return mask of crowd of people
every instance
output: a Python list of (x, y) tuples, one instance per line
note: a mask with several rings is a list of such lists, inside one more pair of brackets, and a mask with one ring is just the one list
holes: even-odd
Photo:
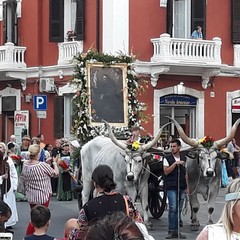
[[(11, 135), (9, 142), (6, 143), (0, 142), (0, 172), (1, 200), (8, 205), (11, 210), (11, 213), (7, 221), (4, 221), (3, 230), (14, 234), (12, 227), (18, 222), (18, 214), (16, 205), (16, 201), (28, 201), (31, 210), (38, 205), (42, 205), (48, 207), (50, 202), (51, 197), (56, 197), (60, 201), (69, 201), (73, 199), (74, 186), (72, 179), (76, 180), (78, 178), (73, 176), (77, 174), (78, 158), (72, 158), (72, 153), (80, 146), (72, 145), (71, 142), (63, 139), (56, 139), (54, 148), (51, 144), (44, 144), (44, 135), (40, 134), (32, 138), (27, 135), (23, 136), (21, 144), (17, 144), (15, 136)], [(26, 235), (34, 234), (34, 225), (30, 222), (26, 231)]]
[[(21, 146), (15, 142), (13, 135), (7, 144), (0, 142), (0, 181), (1, 189), (0, 212), (0, 232), (9, 231), (18, 221), (16, 202), (19, 198), (28, 202), (30, 207), (30, 221), (27, 227), (25, 240), (45, 239), (58, 240), (47, 234), (50, 223), (51, 213), (48, 207), (52, 196), (61, 201), (71, 201), (73, 197), (73, 188), (76, 180), (77, 160), (73, 158), (72, 149), (74, 144), (57, 138), (54, 148), (49, 144), (44, 144), (44, 136), (40, 134), (35, 137), (23, 136)], [(116, 240), (141, 239), (150, 240), (154, 239), (147, 231), (144, 222), (133, 201), (127, 195), (123, 195), (115, 191), (116, 185), (112, 169), (106, 165), (97, 165), (92, 174), (95, 197), (87, 202), (79, 212), (78, 217), (69, 219), (65, 225), (63, 240), (77, 240), (112, 239)], [(183, 202), (188, 192), (188, 181), (185, 167), (186, 159), (180, 152), (181, 146), (181, 141), (172, 137), (167, 146), (172, 150), (163, 158), (163, 167), (164, 179), (168, 201), (168, 231), (166, 239), (186, 239), (186, 235), (180, 232), (180, 228), (183, 224), (181, 217)], [(226, 147), (229, 157), (226, 162), (231, 159), (231, 165), (229, 165), (229, 173), (234, 180), (228, 184), (227, 194), (225, 199), (226, 203), (221, 217), (217, 224), (206, 226), (198, 236), (197, 240), (212, 239), (237, 239), (240, 235), (240, 230), (236, 224), (240, 219), (238, 211), (240, 195), (240, 179), (237, 171), (239, 154), (239, 149), (234, 138)], [(139, 129), (134, 129), (134, 140), (130, 138), (129, 142), (139, 140)], [(22, 199), (17, 195), (22, 193)]]

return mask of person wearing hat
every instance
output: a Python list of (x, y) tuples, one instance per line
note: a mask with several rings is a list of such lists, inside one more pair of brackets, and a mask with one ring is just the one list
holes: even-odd
[(22, 138), (22, 142), (20, 148), (21, 152), (23, 152), (24, 150), (24, 152), (28, 151), (28, 149), (31, 143), (31, 139), (30, 136), (26, 135), (25, 134)]
[(7, 142), (7, 146), (9, 143), (13, 143), (15, 146), (14, 150), (15, 154), (19, 155), (20, 153), (20, 147), (16, 142), (16, 136), (15, 135), (11, 135), (8, 144)]
[(62, 149), (60, 153), (59, 170), (58, 192), (58, 200), (61, 201), (71, 201), (72, 199), (72, 191), (71, 176), (69, 171), (72, 171), (72, 163), (70, 155), (69, 147), (69, 143), (66, 141), (65, 140), (62, 144)]

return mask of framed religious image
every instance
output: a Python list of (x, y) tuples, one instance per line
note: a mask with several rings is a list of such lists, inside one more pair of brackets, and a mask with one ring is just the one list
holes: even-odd
[(106, 121), (113, 125), (120, 126), (127, 126), (128, 122), (128, 110), (127, 106), (128, 104), (127, 95), (128, 97), (127, 88), (126, 77), (127, 71), (127, 64), (119, 64), (107, 66), (98, 63), (90, 64), (87, 65), (88, 77), (89, 105), (92, 125), (98, 125), (103, 123), (102, 120)]

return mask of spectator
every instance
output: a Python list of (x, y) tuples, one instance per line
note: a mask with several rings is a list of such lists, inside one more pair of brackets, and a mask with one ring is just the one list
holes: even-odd
[(228, 175), (229, 178), (232, 179), (234, 178), (233, 170), (232, 165), (234, 158), (234, 153), (235, 149), (231, 140), (227, 145), (227, 149), (229, 154), (229, 158), (225, 161)]
[(69, 143), (67, 142), (63, 142), (62, 146), (62, 150), (60, 153), (60, 157), (61, 161), (59, 161), (59, 169), (58, 188), (58, 196), (57, 196), (59, 201), (71, 201), (72, 199), (72, 185), (70, 172), (74, 172), (72, 170), (72, 164), (73, 164), (71, 160), (69, 148)]
[[(61, 141), (60, 139), (56, 139), (55, 142), (55, 146), (52, 150), (51, 155), (53, 157), (60, 157), (60, 153), (62, 150), (61, 145)], [(51, 179), (51, 183), (53, 195), (55, 197), (57, 196), (58, 188), (58, 177), (52, 177)]]
[(240, 148), (237, 144), (235, 139), (231, 139), (233, 140), (231, 141), (234, 149), (232, 163), (232, 170), (233, 176), (232, 174), (233, 179), (238, 178), (239, 176), (239, 174), (237, 168), (239, 165), (239, 154)]
[(40, 152), (39, 161), (44, 162), (48, 161), (46, 162), (48, 162), (50, 157), (50, 153), (49, 155), (48, 152), (45, 151), (44, 148), (41, 148), (40, 143), (40, 141), (38, 137), (33, 137), (32, 140), (32, 144), (38, 144), (40, 147)]
[[(5, 223), (6, 228), (10, 229), (17, 223), (18, 219), (18, 214), (16, 204), (15, 192), (16, 192), (18, 184), (18, 177), (16, 169), (14, 165), (14, 163), (11, 157), (7, 156), (7, 152), (6, 145), (2, 142), (0, 142), (0, 150), (3, 154), (3, 159), (5, 166), (6, 171), (10, 180), (10, 181), (5, 180), (4, 185), (4, 190), (2, 187), (3, 201), (7, 203), (11, 209), (13, 214), (11, 216), (9, 220)], [(7, 144), (11, 147), (15, 145), (12, 143)]]
[(222, 214), (219, 220), (216, 224), (208, 225), (201, 231), (196, 240), (220, 240), (218, 239), (225, 240), (229, 240), (233, 239), (235, 240), (239, 239), (240, 233), (240, 210), (239, 212), (240, 204), (240, 180), (239, 178), (234, 180), (228, 185), (227, 192), (225, 199), (226, 202), (222, 212)]
[(79, 225), (78, 224), (78, 219), (74, 218), (69, 219), (65, 224), (64, 233), (64, 238), (62, 239), (57, 239), (60, 240), (66, 240), (70, 239), (68, 237), (72, 230), (74, 229), (78, 229)]
[(164, 164), (163, 162), (165, 176), (164, 180), (167, 192), (167, 196), (169, 204), (168, 221), (168, 235), (165, 239), (171, 239), (175, 238), (186, 239), (186, 236), (180, 233), (179, 226), (182, 226), (181, 215), (182, 208), (184, 200), (186, 193), (187, 185), (186, 178), (185, 161), (186, 161), (184, 156), (180, 155), (181, 143), (179, 139), (172, 139), (170, 146), (171, 150), (171, 154), (167, 155), (164, 159)]
[(5, 223), (8, 221), (12, 214), (11, 208), (7, 205), (4, 201), (0, 200), (0, 232), (5, 232)]
[(37, 205), (31, 209), (31, 222), (34, 227), (34, 233), (31, 235), (25, 237), (24, 240), (55, 240), (57, 239), (48, 235), (47, 236), (47, 232), (49, 227), (51, 215), (50, 210), (45, 206), (39, 205)]
[(40, 134), (37, 135), (38, 140), (39, 138), (40, 144), (40, 148), (43, 149), (44, 148), (46, 144), (44, 142), (44, 135), (40, 133)]
[(116, 185), (113, 180), (113, 171), (109, 166), (105, 165), (98, 165), (94, 170), (92, 174), (92, 178), (95, 190), (96, 197), (87, 202), (80, 211), (78, 219), (79, 229), (74, 229), (70, 235), (70, 239), (80, 238), (81, 239), (83, 238), (89, 226), (89, 223), (96, 221), (100, 218), (102, 218), (107, 215), (117, 211), (121, 211), (132, 218), (134, 220), (142, 223), (143, 221), (139, 213), (135, 208), (132, 201), (128, 196), (124, 196), (121, 194), (114, 191)]
[(98, 240), (102, 239), (107, 240), (113, 239), (122, 240), (143, 240), (145, 239), (141, 231), (133, 220), (122, 212), (116, 212), (110, 215), (107, 215), (102, 219), (96, 222), (96, 223), (89, 227), (89, 229), (86, 235), (86, 240)]
[(19, 155), (20, 153), (20, 147), (16, 142), (16, 136), (15, 135), (11, 135), (8, 144), (7, 142), (7, 146), (9, 143), (13, 143), (15, 145), (14, 152), (15, 150), (15, 154)]
[[(57, 158), (53, 158), (53, 163), (54, 169), (50, 167), (50, 165), (44, 162), (39, 161), (40, 147), (37, 143), (29, 146), (29, 160), (24, 162), (23, 167), (22, 173), (25, 187), (26, 196), (29, 203), (31, 209), (36, 205), (40, 204), (48, 207), (52, 193), (50, 177), (55, 176), (59, 174), (57, 163)], [(29, 224), (27, 230), (26, 235), (32, 234), (34, 230), (32, 225)]]
[(203, 39), (202, 28), (201, 26), (197, 26), (195, 30), (193, 32), (191, 36), (192, 39), (197, 39), (202, 40)]

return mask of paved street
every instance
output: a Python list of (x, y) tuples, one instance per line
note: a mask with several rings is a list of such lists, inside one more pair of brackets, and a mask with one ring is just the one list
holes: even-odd
[[(70, 218), (77, 217), (78, 214), (77, 201), (75, 200), (67, 202), (59, 202), (56, 198), (52, 198), (50, 209), (52, 214), (52, 218), (49, 230), (49, 234), (59, 238), (63, 236), (63, 230), (65, 222)], [(14, 240), (22, 240), (25, 233), (26, 226), (29, 219), (29, 205), (25, 202), (18, 202), (17, 205), (19, 217), (19, 221), (13, 229), (15, 233), (14, 236)], [(157, 220), (154, 219), (152, 220), (154, 229), (149, 233), (157, 240), (164, 239), (167, 234), (167, 216), (168, 212), (166, 210), (161, 218)], [(190, 231), (190, 212), (188, 208), (187, 216), (183, 216), (183, 221), (184, 225), (181, 229), (182, 232), (187, 235), (187, 239), (194, 240), (199, 232), (194, 232)], [(224, 198), (226, 189), (221, 189), (216, 201), (216, 208), (213, 215), (213, 220), (217, 221), (221, 213), (224, 203)], [(207, 216), (206, 202), (201, 201), (201, 208), (199, 216), (201, 226), (201, 230), (206, 222)]]

